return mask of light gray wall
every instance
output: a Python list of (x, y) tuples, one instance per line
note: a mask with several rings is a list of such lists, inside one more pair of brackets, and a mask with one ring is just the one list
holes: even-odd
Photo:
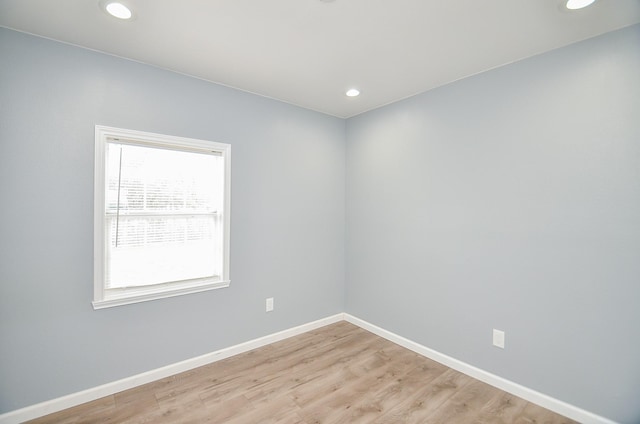
[[(5, 412), (102, 384), (344, 311), (344, 184), (345, 176), (344, 121), (300, 108), (129, 61), (0, 28), (0, 413)], [(96, 311), (92, 310), (93, 188), (94, 127), (98, 124), (230, 143), (232, 147), (231, 288)], [(265, 315), (264, 300), (275, 296), (275, 312)]]
[[(6, 30), (0, 29), (0, 286), (0, 413), (105, 383), (340, 312), (344, 310), (439, 351), (539, 391), (622, 422), (640, 422), (640, 307), (640, 80), (639, 25), (469, 78), (346, 121), (347, 285), (344, 301), (345, 121), (151, 67)], [(93, 125), (114, 126), (231, 143), (233, 150), (231, 288), (98, 311), (92, 311)], [(506, 350), (491, 347), (491, 328), (506, 330)], [(276, 297), (276, 312), (264, 314), (264, 297)]]
[[(625, 423), (640, 423), (640, 26), (635, 26), (471, 77), (348, 120), (347, 125), (347, 312), (460, 360), (585, 409)], [(506, 350), (491, 346), (492, 328), (506, 330)]]

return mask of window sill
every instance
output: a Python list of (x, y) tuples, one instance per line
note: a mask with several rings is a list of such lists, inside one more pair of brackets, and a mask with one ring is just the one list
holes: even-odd
[(171, 290), (165, 290), (153, 292), (147, 292), (135, 294), (133, 293), (124, 295), (109, 297), (105, 297), (105, 299), (92, 301), (92, 303), (94, 310), (103, 309), (118, 306), (131, 304), (160, 299), (194, 293), (229, 287), (231, 281), (218, 281), (189, 287), (175, 288)]

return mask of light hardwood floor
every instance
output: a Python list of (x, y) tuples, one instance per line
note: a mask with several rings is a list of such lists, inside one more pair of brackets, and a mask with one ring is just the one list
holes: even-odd
[(340, 322), (276, 343), (205, 366), (34, 420), (29, 423), (59, 423), (63, 424), (96, 423), (281, 423), (304, 424), (329, 423), (475, 423), (558, 424), (575, 422), (446, 367), (346, 322)]

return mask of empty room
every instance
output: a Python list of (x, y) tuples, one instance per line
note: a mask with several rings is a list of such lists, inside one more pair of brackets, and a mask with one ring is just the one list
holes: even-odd
[(0, 424), (33, 423), (539, 423), (640, 424), (640, 2), (636, 0), (420, 0), (58, 0), (0, 0)]

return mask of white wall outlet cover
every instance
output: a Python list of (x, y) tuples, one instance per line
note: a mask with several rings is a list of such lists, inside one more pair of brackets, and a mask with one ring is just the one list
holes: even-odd
[(500, 330), (493, 329), (493, 345), (497, 347), (502, 348), (504, 349), (505, 343), (505, 332)]
[(266, 312), (270, 312), (274, 310), (274, 298), (267, 298), (266, 301)]

